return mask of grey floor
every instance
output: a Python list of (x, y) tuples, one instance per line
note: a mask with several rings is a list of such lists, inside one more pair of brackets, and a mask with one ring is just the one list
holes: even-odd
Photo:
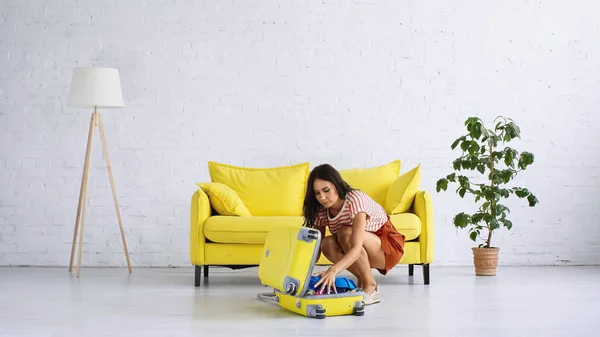
[(500, 267), (497, 277), (475, 277), (471, 267), (431, 267), (431, 285), (423, 286), (421, 268), (416, 267), (414, 277), (408, 278), (406, 266), (399, 266), (386, 277), (376, 276), (381, 285), (382, 303), (367, 307), (365, 316), (329, 317), (323, 320), (310, 319), (287, 312), (275, 304), (258, 300), (255, 294), (270, 290), (260, 285), (255, 268), (235, 271), (218, 268), (212, 269), (209, 282), (197, 288), (193, 287), (193, 270), (189, 268), (159, 269), (134, 269), (130, 276), (125, 268), (103, 269), (85, 268), (79, 280), (65, 268), (0, 268), (0, 336), (208, 336), (219, 333), (226, 336), (240, 333), (246, 336), (340, 336), (392, 334), (401, 336), (600, 336), (600, 267)]

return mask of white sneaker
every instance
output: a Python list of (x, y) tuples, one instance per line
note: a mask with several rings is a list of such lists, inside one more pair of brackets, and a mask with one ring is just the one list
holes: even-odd
[(363, 296), (363, 302), (366, 306), (367, 305), (378, 303), (380, 302), (379, 295), (379, 286), (377, 285), (375, 290), (370, 294), (368, 294), (365, 292)]

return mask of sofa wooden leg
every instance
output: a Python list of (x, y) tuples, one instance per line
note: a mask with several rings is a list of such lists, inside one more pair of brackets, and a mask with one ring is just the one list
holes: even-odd
[(195, 268), (195, 286), (198, 287), (199, 287), (200, 283), (201, 270), (201, 266), (196, 265)]
[(429, 264), (423, 264), (423, 273), (424, 283), (425, 285), (429, 285), (430, 281), (430, 275)]
[(204, 265), (204, 278), (207, 279), (209, 275), (209, 267), (208, 265)]
[(409, 276), (413, 276), (414, 270), (414, 266), (413, 264), (409, 264), (408, 266)]

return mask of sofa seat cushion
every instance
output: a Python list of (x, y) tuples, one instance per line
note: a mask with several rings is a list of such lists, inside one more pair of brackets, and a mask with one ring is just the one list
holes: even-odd
[(405, 236), (405, 240), (407, 241), (416, 239), (420, 234), (422, 229), (421, 219), (414, 213), (404, 213), (402, 214), (390, 215), (390, 219), (395, 228), (401, 233)]
[[(303, 217), (299, 216), (256, 216), (250, 217), (222, 216), (218, 215), (209, 217), (206, 221), (204, 227), (204, 233), (206, 238), (212, 242), (217, 243), (250, 244), (264, 244), (268, 233), (270, 230), (279, 226), (288, 226), (301, 227), (303, 223)], [(422, 228), (420, 218), (414, 214), (410, 213), (389, 216), (393, 225), (406, 237), (406, 241), (416, 239), (420, 234)], [(328, 229), (325, 235), (331, 235)]]
[(301, 227), (303, 223), (303, 216), (258, 216), (246, 217), (224, 216), (211, 216), (206, 221), (204, 227), (204, 233), (206, 238), (211, 241), (217, 243), (264, 244), (269, 231), (280, 226), (290, 226)]

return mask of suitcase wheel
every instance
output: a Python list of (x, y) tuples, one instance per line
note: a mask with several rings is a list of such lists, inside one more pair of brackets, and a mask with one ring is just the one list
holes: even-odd
[(290, 295), (294, 296), (299, 289), (299, 281), (296, 279), (292, 278), (288, 276), (288, 277), (285, 278), (284, 283), (284, 288), (286, 293)]
[(364, 308), (360, 309), (356, 308), (354, 308), (353, 313), (354, 315), (359, 316), (364, 316), (365, 312), (364, 313)]
[(326, 318), (326, 310), (324, 309), (316, 309), (315, 318), (319, 319), (323, 319)]
[(353, 314), (357, 316), (362, 316), (365, 314), (364, 309), (364, 304), (361, 302), (357, 302), (353, 310)]
[(295, 284), (292, 283), (288, 283), (286, 287), (286, 293), (294, 295), (296, 291), (296, 287)]
[(307, 316), (312, 318), (323, 319), (326, 317), (326, 310), (323, 308), (317, 306), (309, 305), (307, 308)]

